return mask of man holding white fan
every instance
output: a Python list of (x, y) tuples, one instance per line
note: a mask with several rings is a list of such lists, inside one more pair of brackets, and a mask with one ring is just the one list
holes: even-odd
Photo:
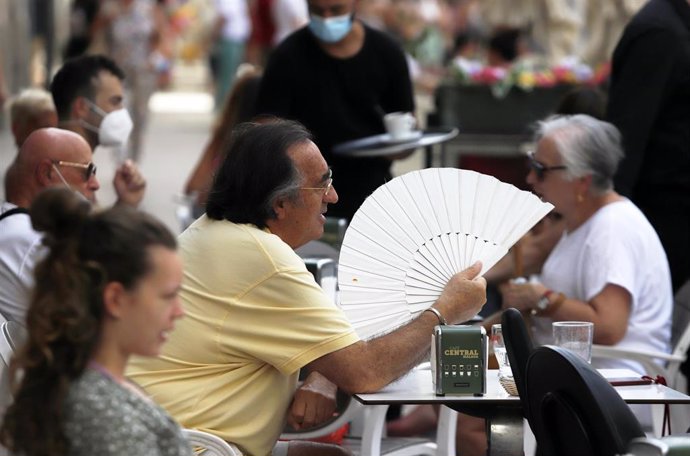
[[(319, 287), (294, 249), (322, 235), (328, 205), (339, 201), (333, 175), (308, 131), (297, 122), (278, 120), (263, 124), (242, 124), (235, 130), (209, 196), (205, 213), (180, 236), (180, 250), (185, 267), (181, 296), (187, 316), (176, 327), (158, 360), (135, 359), (127, 374), (185, 426), (206, 430), (239, 446), (245, 454), (259, 456), (286, 454), (293, 456), (347, 454), (341, 448), (308, 442), (292, 442), (272, 449), (286, 421), (297, 429), (308, 428), (332, 416), (337, 387), (350, 393), (377, 391), (428, 358), (432, 332), (439, 323), (457, 323), (472, 318), (485, 302), (485, 279), (477, 276), (482, 268), (480, 262), (452, 276), (433, 306), (405, 325), (385, 335), (365, 341), (360, 339), (344, 314)], [(298, 374), (303, 367), (308, 374), (303, 385), (296, 390)]]

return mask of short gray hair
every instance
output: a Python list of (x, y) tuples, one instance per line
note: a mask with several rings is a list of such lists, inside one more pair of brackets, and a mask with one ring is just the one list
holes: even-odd
[(25, 125), (31, 119), (45, 112), (56, 111), (52, 96), (48, 91), (36, 88), (23, 89), (18, 95), (17, 95), (10, 100), (9, 105), (10, 122)]
[(536, 135), (537, 141), (547, 137), (553, 140), (566, 168), (566, 173), (570, 179), (592, 175), (592, 194), (600, 195), (613, 189), (613, 177), (624, 154), (621, 142), (621, 134), (614, 125), (583, 114), (569, 116), (553, 116), (539, 123)]

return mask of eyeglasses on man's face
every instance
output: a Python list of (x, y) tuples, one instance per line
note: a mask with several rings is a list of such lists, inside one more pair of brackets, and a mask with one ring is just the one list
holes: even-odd
[(530, 151), (527, 155), (528, 159), (528, 163), (531, 170), (534, 171), (536, 177), (539, 182), (543, 181), (546, 173), (550, 171), (561, 170), (565, 170), (568, 168), (564, 165), (552, 166), (547, 166), (542, 163), (538, 161), (534, 158), (534, 152)]
[(329, 168), (328, 172), (328, 176), (326, 181), (326, 185), (322, 187), (302, 187), (299, 189), (306, 190), (319, 190), (322, 192), (322, 196), (325, 197), (329, 194), (332, 188), (333, 179), (332, 176), (332, 169)]
[(53, 161), (54, 164), (58, 166), (70, 167), (84, 169), (84, 177), (85, 181), (89, 181), (92, 177), (96, 175), (97, 169), (96, 165), (92, 161), (86, 164), (66, 161)]

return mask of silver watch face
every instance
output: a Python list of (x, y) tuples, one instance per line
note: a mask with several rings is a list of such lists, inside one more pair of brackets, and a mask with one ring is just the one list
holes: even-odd
[(549, 303), (548, 297), (543, 296), (543, 297), (540, 298), (537, 303), (537, 307), (538, 309), (543, 311), (544, 310), (548, 307)]

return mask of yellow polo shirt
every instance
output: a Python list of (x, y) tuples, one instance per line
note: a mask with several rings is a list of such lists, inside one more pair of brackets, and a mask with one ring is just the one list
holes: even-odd
[(126, 374), (140, 385), (183, 426), (207, 431), (239, 446), (246, 455), (264, 456), (269, 454), (281, 432), (296, 385), (299, 369), (317, 358), (355, 343), (360, 340), (344, 315), (322, 291), (295, 252), (277, 236), (251, 225), (240, 225), (225, 221), (215, 221), (203, 216), (179, 237), (179, 243), (185, 271), (181, 295), (187, 315), (176, 324), (158, 359), (134, 358)]

